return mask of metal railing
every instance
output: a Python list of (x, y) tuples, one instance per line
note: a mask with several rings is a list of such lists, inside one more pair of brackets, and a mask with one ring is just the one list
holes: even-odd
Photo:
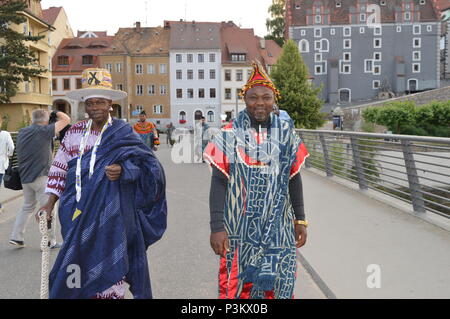
[(311, 130), (302, 129), (297, 131), (304, 142), (310, 154), (305, 163), (306, 168), (312, 167), (324, 171), (327, 176), (337, 176), (358, 184), (361, 190), (372, 189), (411, 204), (415, 212), (421, 213), (429, 211), (450, 219), (450, 138), (446, 138), (352, 132)]

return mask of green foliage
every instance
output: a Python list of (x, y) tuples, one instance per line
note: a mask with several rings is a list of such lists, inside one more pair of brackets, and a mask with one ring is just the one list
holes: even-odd
[(294, 121), (297, 127), (303, 128), (314, 129), (324, 124), (324, 118), (320, 111), (322, 107), (322, 102), (318, 96), (321, 89), (312, 86), (308, 81), (308, 70), (297, 47), (296, 43), (292, 40), (288, 40), (283, 47), (282, 53), (277, 62), (273, 67), (271, 73), (271, 77), (274, 82), (276, 87), (281, 91), (281, 98), (278, 102), (279, 108), (287, 111)]
[(444, 102), (435, 101), (423, 106), (415, 106), (414, 102), (409, 101), (403, 102), (394, 102), (381, 107), (375, 107), (369, 108), (363, 111), (363, 117), (365, 121), (385, 126), (395, 134), (430, 136), (450, 137), (450, 101)]
[(284, 37), (285, 25), (284, 15), (285, 13), (285, 6), (286, 0), (272, 0), (272, 5), (269, 7), (268, 11), (270, 15), (270, 18), (266, 19), (266, 26), (269, 34), (264, 38), (274, 40), (281, 47), (283, 46), (285, 41)]
[(8, 26), (11, 24), (20, 24), (26, 22), (26, 18), (18, 12), (26, 10), (27, 6), (25, 1), (19, 1), (7, 0), (0, 5), (0, 38), (5, 43), (0, 46), (0, 103), (9, 103), (11, 97), (15, 96), (18, 90), (18, 84), (25, 81), (29, 81), (33, 77), (35, 77), (45, 72), (45, 68), (38, 66), (38, 58), (33, 53), (24, 43), (28, 41), (33, 42), (37, 42), (45, 36), (32, 36), (14, 31)]
[(1, 125), (0, 130), (7, 131), (9, 122), (10, 120), (10, 116), (7, 114), (5, 114), (1, 119)]

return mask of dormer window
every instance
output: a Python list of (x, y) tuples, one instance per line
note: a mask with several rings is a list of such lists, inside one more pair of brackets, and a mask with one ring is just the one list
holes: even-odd
[(85, 65), (90, 65), (94, 64), (94, 57), (91, 55), (84, 55), (82, 58), (82, 64)]
[(239, 62), (246, 61), (246, 54), (231, 54), (231, 61), (235, 62)]
[(336, 1), (336, 8), (340, 8), (342, 4), (341, 5), (341, 1)]
[(380, 5), (385, 6), (386, 5), (386, 1), (385, 0), (381, 0), (380, 3)]
[(59, 56), (58, 59), (58, 65), (62, 66), (67, 65), (69, 65), (69, 57), (67, 56)]
[(420, 0), (420, 5), (425, 5), (426, 3), (426, 1), (424, 0)]

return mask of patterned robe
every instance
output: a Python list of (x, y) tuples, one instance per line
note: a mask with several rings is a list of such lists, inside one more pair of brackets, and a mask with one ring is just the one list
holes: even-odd
[(219, 283), (219, 298), (292, 298), (296, 274), (296, 244), (293, 220), (294, 215), (289, 196), (289, 179), (298, 174), (308, 152), (299, 137), (295, 134), (292, 122), (282, 120), (272, 113), (268, 131), (258, 133), (251, 128), (249, 115), (245, 109), (233, 123), (222, 130), (207, 147), (204, 155), (206, 160), (216, 167), (228, 178), (228, 182), (224, 212), (224, 224), (230, 243), (230, 251), (220, 260)]

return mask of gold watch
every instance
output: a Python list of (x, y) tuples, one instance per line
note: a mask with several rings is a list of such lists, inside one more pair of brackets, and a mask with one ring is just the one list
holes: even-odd
[(304, 225), (306, 228), (308, 225), (308, 221), (304, 220), (294, 220), (294, 223), (297, 225)]

